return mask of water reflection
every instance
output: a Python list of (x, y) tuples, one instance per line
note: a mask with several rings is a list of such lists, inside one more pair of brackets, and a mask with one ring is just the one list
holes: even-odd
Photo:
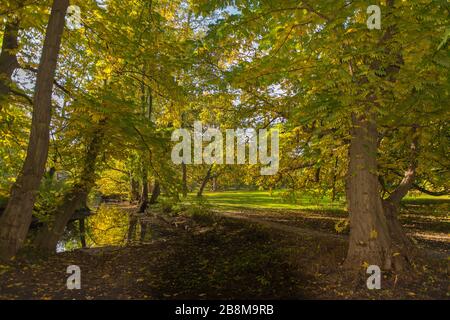
[(145, 240), (147, 233), (147, 224), (148, 224), (145, 220), (145, 215), (143, 214), (131, 214), (129, 217), (129, 224), (127, 236), (127, 243), (132, 243), (136, 241), (136, 238), (138, 234), (139, 236), (139, 241), (141, 242), (145, 241)]
[(97, 209), (94, 209), (91, 216), (71, 222), (67, 227), (63, 239), (57, 244), (57, 252), (68, 251), (81, 248), (115, 246), (123, 246), (146, 241), (152, 236), (148, 230), (148, 221), (145, 215), (135, 213), (135, 208), (118, 205), (100, 204)]

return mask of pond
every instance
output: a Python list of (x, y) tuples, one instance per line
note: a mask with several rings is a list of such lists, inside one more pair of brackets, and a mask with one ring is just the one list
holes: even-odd
[(70, 223), (67, 227), (64, 236), (58, 243), (56, 250), (58, 252), (63, 252), (86, 247), (88, 248), (112, 246), (123, 246), (132, 244), (138, 242), (143, 242), (151, 239), (151, 234), (147, 227), (148, 223), (143, 216), (135, 213), (135, 207), (118, 204), (101, 204), (94, 210), (92, 215), (81, 220), (77, 220)]

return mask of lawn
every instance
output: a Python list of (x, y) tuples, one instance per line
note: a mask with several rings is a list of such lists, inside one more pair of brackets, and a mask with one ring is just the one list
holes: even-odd
[(303, 193), (295, 193), (285, 190), (278, 190), (273, 192), (265, 191), (234, 191), (212, 192), (206, 192), (204, 195), (207, 201), (214, 207), (220, 209), (237, 209), (241, 208), (250, 209), (269, 209), (274, 210), (278, 209), (291, 210), (334, 211), (341, 211), (345, 210), (345, 203), (342, 199), (334, 201), (327, 197)]
[[(277, 190), (272, 192), (266, 191), (234, 191), (208, 192), (204, 193), (205, 198), (212, 207), (225, 210), (228, 209), (249, 209), (288, 210), (311, 211), (326, 211), (341, 212), (346, 211), (346, 204), (345, 199), (341, 198), (333, 201), (327, 196), (323, 196), (318, 194), (295, 192), (296, 193), (286, 190)], [(426, 195), (412, 195), (406, 197), (402, 202), (403, 205), (408, 207), (417, 206), (427, 209), (432, 205), (447, 209), (450, 204), (450, 196), (435, 197)], [(447, 210), (439, 212), (445, 215), (449, 214)], [(189, 198), (191, 199), (195, 198), (193, 194)]]

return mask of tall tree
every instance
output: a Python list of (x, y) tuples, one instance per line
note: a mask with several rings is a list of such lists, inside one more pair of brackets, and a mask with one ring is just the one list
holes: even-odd
[(0, 257), (7, 258), (15, 255), (25, 240), (31, 221), (33, 208), (39, 186), (45, 170), (49, 146), (49, 133), (51, 117), (52, 97), (52, 91), (62, 36), (64, 29), (66, 12), (69, 5), (69, 0), (54, 0), (46, 32), (36, 82), (33, 103), (33, 111), (30, 137), (25, 162), (19, 175), (11, 190), (11, 195), (4, 213), (0, 220)]
[[(433, 165), (435, 171), (443, 172), (446, 162), (435, 143), (425, 143), (432, 130), (438, 136), (446, 122), (435, 116), (444, 112), (443, 101), (448, 98), (448, 59), (440, 52), (436, 52), (448, 23), (448, 3), (438, 1), (432, 6), (427, 3), (388, 0), (382, 3), (382, 30), (370, 30), (367, 25), (367, 1), (283, 1), (275, 8), (270, 1), (242, 1), (234, 2), (232, 10), (224, 3), (194, 1), (195, 10), (202, 15), (211, 14), (217, 21), (209, 29), (203, 57), (214, 69), (217, 78), (209, 81), (210, 86), (225, 78), (238, 93), (240, 118), (244, 121), (270, 116), (273, 121), (283, 121), (291, 128), (307, 133), (308, 137), (283, 154), (292, 162), (299, 158), (318, 161), (332, 167), (334, 163), (325, 157), (331, 149), (348, 150), (347, 155), (341, 159), (347, 162), (346, 193), (350, 218), (350, 244), (345, 265), (355, 270), (371, 263), (390, 270), (401, 270), (411, 257), (409, 243), (397, 218), (400, 201), (414, 185), (420, 171), (427, 181), (440, 180), (428, 167), (420, 165), (419, 158), (441, 157), (441, 162)], [(380, 180), (389, 180), (386, 196), (381, 192)], [(389, 166), (402, 177), (401, 181), (388, 171)], [(419, 39), (414, 30), (422, 30)], [(214, 50), (219, 43), (220, 50)]]

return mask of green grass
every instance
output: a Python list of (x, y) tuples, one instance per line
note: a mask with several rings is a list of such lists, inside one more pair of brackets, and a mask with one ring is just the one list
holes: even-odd
[(439, 197), (427, 195), (418, 195), (416, 196), (409, 196), (405, 197), (402, 201), (403, 204), (410, 205), (433, 205), (442, 204), (442, 205), (446, 204), (450, 204), (450, 196), (439, 196)]
[[(346, 208), (346, 204), (344, 199), (339, 199), (333, 202), (330, 198), (305, 192), (298, 192), (294, 195), (291, 191), (283, 190), (278, 190), (271, 193), (268, 191), (236, 191), (208, 192), (204, 193), (204, 197), (211, 206), (216, 209), (230, 210), (237, 209), (281, 210), (317, 211), (340, 212), (345, 212)], [(407, 196), (402, 202), (406, 206), (415, 205), (423, 206), (425, 209), (429, 210), (428, 206), (442, 205), (447, 206), (450, 202), (450, 196), (435, 197), (424, 195)], [(195, 198), (195, 194), (190, 194), (188, 200), (192, 202)]]
[(238, 209), (242, 208), (249, 209), (267, 209), (276, 210), (278, 209), (287, 210), (338, 211), (345, 211), (345, 203), (341, 200), (337, 200), (333, 202), (328, 198), (304, 193), (293, 196), (292, 192), (284, 191), (274, 191), (271, 195), (269, 191), (234, 191), (212, 192), (206, 192), (204, 195), (209, 204), (214, 208), (223, 209)]

